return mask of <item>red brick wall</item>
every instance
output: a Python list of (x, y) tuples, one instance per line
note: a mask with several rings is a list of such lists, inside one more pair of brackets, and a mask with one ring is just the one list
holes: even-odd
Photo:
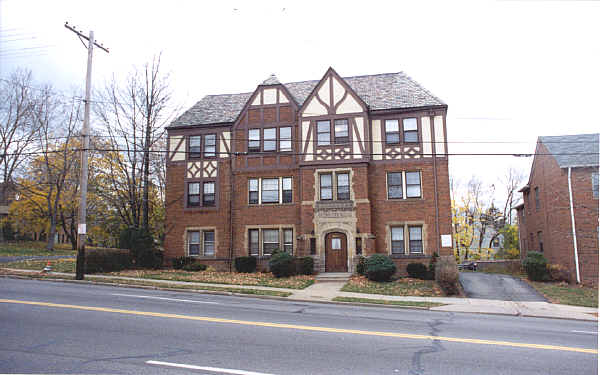
[[(537, 155), (534, 160), (529, 181), (530, 190), (528, 194), (524, 194), (525, 208), (525, 218), (524, 223), (520, 222), (520, 233), (526, 237), (527, 250), (540, 250), (537, 238), (537, 232), (542, 231), (544, 255), (550, 263), (561, 264), (569, 269), (573, 280), (575, 280), (575, 270), (574, 253), (568, 185), (567, 169), (561, 169), (553, 156), (547, 155), (549, 152), (543, 144), (538, 144)], [(572, 168), (572, 185), (575, 221), (581, 280), (585, 283), (598, 284), (598, 199), (593, 197), (591, 175), (595, 168)], [(540, 207), (536, 210), (535, 201), (535, 187), (539, 187), (540, 201)]]

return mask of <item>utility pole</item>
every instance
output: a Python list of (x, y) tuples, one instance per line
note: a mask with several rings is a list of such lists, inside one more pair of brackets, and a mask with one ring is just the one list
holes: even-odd
[(108, 53), (108, 49), (95, 42), (93, 31), (90, 31), (88, 38), (82, 32), (77, 30), (66, 22), (64, 26), (75, 33), (85, 46), (84, 38), (88, 41), (86, 48), (88, 51), (85, 100), (84, 119), (83, 127), (82, 131), (83, 143), (81, 158), (80, 185), (81, 194), (79, 210), (77, 247), (78, 249), (76, 263), (76, 279), (81, 281), (84, 277), (85, 263), (86, 222), (87, 216), (87, 194), (88, 172), (88, 157), (90, 124), (90, 112), (91, 80), (92, 69), (93, 47), (96, 46)]

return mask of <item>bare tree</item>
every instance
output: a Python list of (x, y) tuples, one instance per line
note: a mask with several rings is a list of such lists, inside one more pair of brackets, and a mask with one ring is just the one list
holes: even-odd
[(517, 189), (522, 185), (525, 179), (525, 174), (513, 167), (510, 167), (507, 171), (504, 177), (505, 193), (506, 194), (503, 211), (503, 216), (505, 219), (506, 224), (512, 224), (513, 222), (512, 213), (514, 201), (516, 200), (515, 195), (517, 193)]
[(14, 190), (14, 180), (21, 170), (26, 160), (26, 154), (35, 149), (34, 143), (38, 126), (33, 120), (34, 95), (32, 85), (32, 76), (30, 71), (17, 70), (7, 79), (0, 80), (0, 182), (0, 191), (1, 201), (7, 203), (9, 193)]
[(153, 159), (160, 158), (161, 153), (156, 151), (154, 147), (164, 134), (165, 128), (173, 119), (176, 111), (171, 105), (172, 98), (167, 75), (160, 73), (160, 55), (140, 69), (136, 69), (122, 83), (113, 78), (98, 95), (99, 99), (94, 108), (96, 114), (102, 125), (102, 132), (107, 135), (111, 155), (104, 170), (105, 189), (100, 193), (110, 201), (124, 224), (129, 227), (149, 229), (150, 221), (150, 206), (149, 199), (150, 189), (154, 182), (151, 178)]

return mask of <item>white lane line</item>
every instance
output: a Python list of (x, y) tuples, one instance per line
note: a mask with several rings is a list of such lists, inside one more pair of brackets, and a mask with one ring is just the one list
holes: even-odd
[(585, 331), (573, 330), (570, 332), (576, 333), (580, 333), (596, 335), (598, 334), (598, 332), (590, 331)]
[(146, 364), (167, 366), (187, 369), (208, 371), (215, 372), (230, 374), (241, 375), (272, 375), (274, 374), (269, 374), (249, 371), (232, 369), (228, 369), (211, 367), (205, 367), (185, 364), (171, 363), (170, 362), (154, 361), (150, 360), (145, 362), (148, 363)]
[(206, 301), (199, 301), (195, 300), (179, 299), (162, 297), (148, 296), (139, 295), (119, 294), (115, 293), (114, 296), (122, 296), (140, 298), (156, 299), (163, 300), (182, 302), (198, 303), (203, 304), (220, 304), (216, 302)]

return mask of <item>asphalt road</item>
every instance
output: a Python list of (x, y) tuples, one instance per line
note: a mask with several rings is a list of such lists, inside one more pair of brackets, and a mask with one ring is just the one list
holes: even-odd
[(598, 374), (597, 340), (598, 325), (594, 322), (438, 312), (422, 310), (346, 306), (176, 292), (40, 281), (0, 278), (0, 373), (96, 373), (137, 374), (170, 373), (262, 375), (269, 374)]
[(498, 274), (491, 274), (479, 272), (460, 272), (459, 279), (467, 297), (508, 301), (539, 301), (543, 302), (547, 300), (530, 286), (526, 283), (519, 279), (508, 275)]

